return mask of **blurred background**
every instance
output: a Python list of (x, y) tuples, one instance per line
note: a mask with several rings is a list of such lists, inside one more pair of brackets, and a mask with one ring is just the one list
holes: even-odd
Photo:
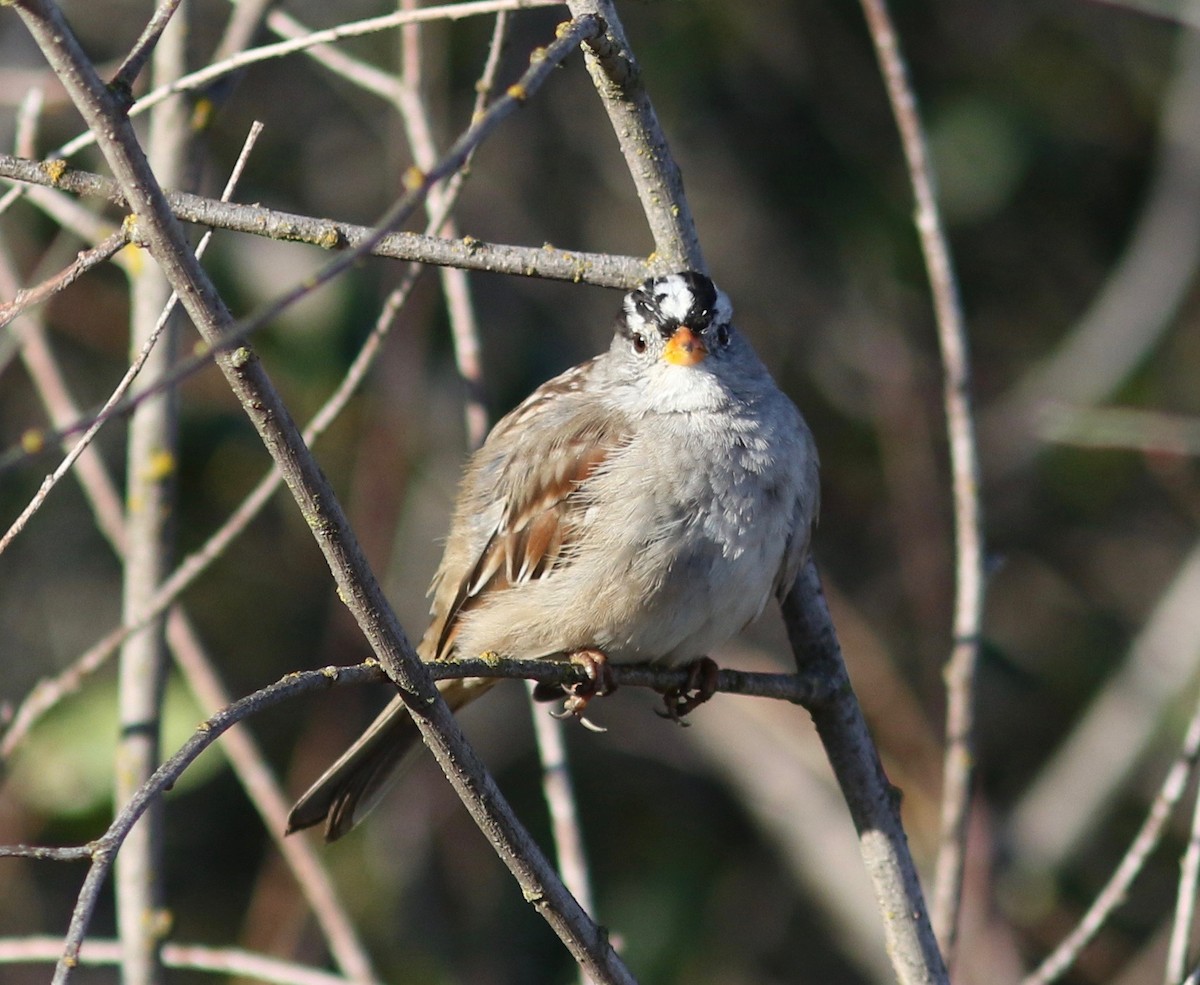
[[(990, 578), (979, 696), (978, 772), (958, 982), (1015, 982), (1075, 924), (1126, 848), (1176, 751), (1193, 698), (1200, 641), (1200, 349), (1194, 276), (1200, 242), (1200, 40), (1168, 10), (1081, 0), (899, 0), (892, 6), (928, 131), (972, 344)], [(822, 455), (823, 510), (815, 550), (855, 685), (896, 786), (918, 864), (932, 871), (953, 583), (953, 542), (938, 352), (906, 172), (869, 39), (857, 5), (769, 0), (629, 0), (618, 6), (684, 178), (711, 272), (733, 298), (739, 324), (810, 421)], [(766, 701), (719, 696), (681, 729), (652, 715), (655, 697), (626, 689), (594, 710), (606, 734), (567, 729), (599, 913), (642, 983), (890, 981), (876, 914), (850, 825), (805, 712)], [(427, 762), (353, 835), (323, 852), (382, 979), (391, 982), (570, 982), (573, 965)], [(445, 305), (433, 271), (421, 278), (364, 389), (316, 448), (410, 636), (418, 637), (467, 439)], [(218, 92), (221, 107), (195, 146), (195, 191), (217, 195), (253, 119), (266, 125), (235, 198), (294, 212), (368, 224), (399, 194), (411, 156), (395, 107), (299, 54), (251, 67)], [(653, 247), (615, 138), (576, 56), (477, 154), (456, 213), (461, 231), (484, 241), (644, 255)], [(183, 599), (231, 694), (244, 695), (296, 669), (357, 662), (369, 656), (290, 497), (281, 494)], [(208, 751), (168, 797), (168, 897), (175, 940), (237, 945), (323, 965), (328, 958), (301, 896), (219, 750)], [(66, 480), (0, 559), (0, 701), (8, 711), (120, 621), (120, 568), (76, 485)], [(111, 813), (115, 671), (107, 665), (45, 720), (7, 764), (0, 793), (0, 843), (78, 843), (99, 835)], [(618, 291), (471, 273), (492, 420), (548, 377), (606, 347)], [(370, 258), (263, 330), (254, 342), (298, 420), (307, 420), (341, 378), (404, 265)], [(268, 456), (212, 368), (182, 385), (177, 554), (196, 549), (267, 471)], [(38, 311), (77, 402), (89, 408), (104, 398), (127, 366), (129, 297), (125, 275), (110, 266), (94, 271)], [(1157, 983), (1189, 821), (1180, 816), (1122, 908), (1065, 981)], [(299, 794), (387, 700), (384, 688), (357, 688), (290, 703), (254, 719), (251, 727), (290, 793)], [(512, 683), (469, 712), (468, 731), (542, 845), (549, 841), (525, 693)], [(466, 127), (491, 33), (490, 17), (425, 27), (420, 52), (439, 147)], [(236, 316), (275, 297), (328, 260), (318, 249), (219, 232), (205, 261)], [(83, 129), (12, 9), (0, 13), (0, 149), (12, 149), (19, 105), (33, 85), (46, 90), (37, 151), (42, 156)], [(79, 866), (4, 860), (0, 868), (0, 937), (63, 933), (83, 872)], [(2, 242), (26, 287), (67, 263), (81, 246), (29, 202), (0, 214)], [(152, 10), (148, 2), (63, 3), (88, 52), (111, 76)], [(0, 338), (0, 445), (7, 450), (46, 418), (9, 334)], [(776, 611), (715, 659), (729, 666), (787, 670), (789, 654)], [(553, 7), (518, 14), (497, 80), (510, 84), (567, 13)], [(46, 454), (0, 474), (0, 515), (6, 528), (59, 459)], [(389, 12), (386, 2), (288, 2), (278, 6), (314, 28)], [(218, 0), (191, 3), (191, 66), (209, 62), (231, 8)], [(168, 752), (209, 712), (174, 685), (167, 701)], [(388, 72), (397, 70), (400, 43), (388, 32), (338, 46)], [(108, 425), (97, 442), (115, 475), (123, 475), (123, 427)], [(9, 965), (0, 981), (45, 981), (46, 966)], [(113, 910), (106, 896), (93, 932), (112, 936)], [(116, 971), (96, 969), (77, 981), (115, 981)], [(71, 163), (105, 171), (90, 150)]]

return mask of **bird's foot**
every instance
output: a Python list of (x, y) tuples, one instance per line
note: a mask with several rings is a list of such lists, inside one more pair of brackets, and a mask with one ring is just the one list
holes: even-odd
[(657, 711), (662, 716), (685, 726), (690, 724), (683, 718), (700, 705), (708, 701), (716, 691), (719, 671), (719, 667), (711, 658), (702, 657), (687, 665), (688, 676), (683, 686), (669, 689), (663, 693), (665, 709)]
[(587, 680), (570, 685), (536, 685), (534, 691), (535, 700), (554, 700), (564, 691), (568, 694), (561, 710), (551, 713), (554, 717), (562, 719), (576, 717), (583, 726), (593, 731), (602, 732), (607, 730), (586, 718), (584, 713), (593, 698), (610, 694), (616, 690), (607, 656), (600, 650), (590, 648), (572, 652), (568, 656), (570, 662), (584, 668)]

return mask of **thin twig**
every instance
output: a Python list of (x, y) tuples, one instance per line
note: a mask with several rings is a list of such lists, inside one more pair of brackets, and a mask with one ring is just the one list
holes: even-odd
[[(274, 683), (226, 705), (199, 725), (194, 735), (149, 778), (111, 824), (104, 836), (83, 846), (61, 848), (21, 845), (0, 846), (0, 857), (27, 857), (45, 860), (77, 860), (91, 857), (94, 863), (109, 864), (99, 856), (118, 845), (150, 799), (174, 784), (195, 758), (232, 726), (285, 700), (327, 688), (391, 682), (391, 677), (375, 658), (356, 665), (326, 667), (289, 674)], [(826, 706), (846, 681), (826, 675), (829, 668), (815, 665), (798, 674), (765, 673), (720, 669), (715, 677), (715, 692), (781, 700), (814, 708)], [(533, 681), (562, 687), (565, 691), (590, 682), (586, 668), (568, 661), (526, 660), (497, 657), (422, 663), (431, 680), (477, 677)], [(620, 664), (609, 667), (614, 685), (621, 687), (644, 687), (660, 692), (681, 688), (690, 682), (688, 668), (666, 668), (653, 664)]]
[[(221, 948), (167, 941), (162, 948), (163, 965), (171, 968), (209, 972), (233, 978), (257, 980), (272, 985), (348, 985), (353, 979), (238, 948)], [(43, 963), (56, 960), (61, 950), (61, 940), (53, 937), (31, 936), (32, 937), (0, 939), (0, 964)], [(87, 966), (105, 966), (114, 964), (119, 960), (120, 946), (118, 941), (93, 938), (87, 940), (79, 955), (79, 964)]]
[[(214, 355), (219, 358), (238, 346), (254, 331), (273, 320), (287, 308), (348, 268), (361, 256), (373, 252), (389, 237), (388, 230), (411, 215), (432, 186), (459, 170), (477, 147), (545, 81), (551, 71), (572, 50), (563, 40), (569, 36), (583, 36), (595, 27), (595, 22), (581, 21), (548, 48), (542, 49), (520, 81), (511, 87), (482, 116), (478, 117), (432, 170), (413, 175), (413, 188), (385, 214), (378, 225), (348, 251), (253, 315), (232, 326), (218, 338), (206, 339), (209, 349), (181, 362), (174, 369), (140, 391), (133, 404), (172, 387), (187, 376), (206, 366)], [(0, 454), (0, 471), (22, 460), (28, 454), (23, 448)], [(129, 409), (126, 403), (103, 409), (90, 424), (94, 425)], [(568, 279), (584, 280), (584, 269), (576, 264), (577, 255), (563, 253), (573, 272)], [(610, 268), (622, 260), (602, 255), (597, 258), (601, 265)], [(624, 275), (607, 286), (628, 286), (637, 281)], [(540, 253), (552, 256), (561, 255), (552, 247), (543, 247)], [(459, 241), (468, 253), (475, 248), (472, 242)], [(162, 207), (168, 215), (174, 214), (163, 196)], [(626, 267), (642, 267), (641, 261), (633, 260)], [(225, 203), (212, 203), (218, 208), (229, 208)], [(52, 437), (60, 440), (67, 435), (60, 432)], [(51, 440), (51, 435), (42, 435), (43, 442)]]
[(1127, 450), (1158, 455), (1200, 456), (1200, 418), (1137, 408), (1117, 407), (1081, 407), (1046, 401), (1038, 414), (1035, 426), (1036, 435), (1044, 441), (1089, 448)]
[[(395, 76), (351, 54), (332, 44), (322, 44), (305, 48), (304, 53), (315, 62), (364, 91), (372, 94), (390, 103), (395, 103), (400, 85)], [(282, 38), (290, 41), (308, 37), (314, 32), (295, 17), (282, 10), (271, 10), (266, 19), (267, 26)], [(418, 21), (399, 25), (401, 32), (420, 25)], [(406, 13), (413, 8), (405, 8)]]
[(25, 94), (18, 109), (16, 120), (14, 145), (17, 155), (31, 158), (37, 156), (36, 150), (38, 130), (44, 99), (44, 91), (39, 87), (32, 87)]
[(52, 860), (91, 859), (91, 865), (79, 894), (66, 937), (60, 946), (60, 955), (54, 977), (55, 982), (65, 982), (78, 962), (83, 940), (113, 862), (132, 827), (142, 815), (150, 801), (172, 786), (193, 761), (231, 726), (253, 714), (271, 707), (289, 698), (323, 689), (334, 683), (358, 683), (378, 677), (378, 667), (341, 668), (332, 674), (327, 670), (293, 674), (230, 705), (205, 721), (177, 752), (160, 765), (116, 816), (103, 836), (83, 846), (64, 848), (47, 848), (21, 845), (0, 847), (0, 857), (23, 857)]
[(1053, 871), (1072, 855), (1109, 810), (1117, 790), (1132, 776), (1162, 721), (1180, 707), (1180, 682), (1193, 679), (1200, 643), (1200, 541), (1192, 541), (1118, 667), (1028, 787), (1010, 815), (1008, 833), (1017, 855), (1028, 866)]
[(943, 396), (950, 453), (955, 525), (955, 594), (952, 650), (944, 671), (947, 693), (946, 732), (940, 840), (932, 905), (933, 923), (948, 964), (954, 956), (961, 897), (973, 769), (974, 685), (984, 602), (982, 512), (979, 494), (979, 468), (970, 392), (970, 374), (967, 335), (948, 245), (936, 203), (932, 167), (916, 101), (886, 0), (861, 0), (901, 139), (916, 203), (916, 222), (933, 297), (943, 368)]
[(590, 872), (579, 813), (566, 746), (564, 730), (568, 723), (556, 716), (545, 714), (534, 701), (535, 683), (527, 682), (527, 689), (536, 744), (541, 769), (543, 793), (550, 819), (555, 854), (565, 884), (586, 912), (597, 914), (591, 882)]
[[(94, 417), (76, 444), (72, 446), (60, 464), (43, 482), (36, 494), (0, 540), (0, 555), (44, 502), (51, 490), (89, 446), (102, 425), (108, 420), (112, 409), (120, 402), (147, 362), (178, 300), (178, 295), (172, 292), (152, 331), (148, 334), (131, 365), (105, 403), (100, 413)], [(223, 199), (231, 196), (244, 168), (250, 152), (261, 131), (261, 124), (256, 122), (252, 127), (224, 190)], [(123, 229), (86, 253), (89, 257), (89, 268), (99, 262), (99, 255), (106, 252), (110, 256), (128, 241)], [(212, 235), (210, 230), (202, 238), (196, 249), (196, 258), (202, 258)], [(47, 435), (30, 432), (25, 441), (40, 445), (47, 441)], [(5, 323), (2, 319), (3, 309), (0, 309), (0, 327)]]
[(20, 314), (35, 305), (43, 303), (73, 284), (84, 274), (108, 260), (128, 243), (125, 231), (116, 231), (96, 245), (81, 251), (73, 262), (52, 276), (29, 288), (20, 289), (11, 301), (0, 304), (0, 328), (4, 327)]
[(1200, 757), (1200, 701), (1194, 710), (1178, 755), (1168, 771), (1163, 783), (1130, 847), (1106, 884), (1097, 895), (1077, 926), (1034, 971), (1023, 980), (1021, 985), (1047, 985), (1060, 977), (1075, 961), (1117, 907), (1126, 901), (1129, 888), (1160, 841), (1170, 816), (1186, 789)]
[[(226, 732), (220, 747), (308, 902), (334, 961), (352, 982), (365, 983), (377, 981), (368, 955), (325, 867), (320, 861), (313, 843), (309, 840), (283, 837), (290, 803), (248, 728), (237, 727)], [(215, 710), (231, 704), (231, 698), (206, 654), (190, 622), (179, 607), (173, 607), (167, 615), (167, 635), (176, 663), (200, 707)], [(171, 962), (164, 951), (164, 962)]]
[[(91, 646), (56, 677), (40, 681), (20, 704), (0, 743), (0, 761), (12, 755), (32, 726), (66, 695), (72, 693), (112, 655), (127, 636), (163, 613), (219, 557), (259, 513), (284, 480), (278, 471), (272, 468), (206, 542), (181, 562), (136, 619), (111, 631)], [(337, 418), (358, 388), (373, 362), (420, 269), (415, 266), (389, 297), (373, 329), (340, 384), (302, 432), (303, 441), (310, 446)]]
[[(134, 83), (147, 62), (179, 6), (181, 0), (164, 0), (158, 7), (109, 84), (114, 90), (126, 94), (131, 94)], [(156, 78), (156, 82), (162, 82)]]
[[(465, 2), (440, 5), (367, 19), (315, 32), (305, 37), (239, 52), (220, 62), (210, 64), (171, 83), (157, 88), (148, 93), (129, 109), (129, 116), (136, 117), (173, 95), (202, 88), (223, 77), (241, 71), (250, 65), (306, 50), (311, 47), (388, 30), (406, 23), (455, 19), (492, 14), (498, 11), (560, 5), (563, 0), (469, 0)], [(62, 146), (50, 156), (58, 158), (68, 158), (96, 142), (96, 135), (88, 131)]]
[[(18, 317), (13, 326), (13, 336), (18, 340), (20, 359), (52, 423), (56, 426), (78, 419), (79, 410), (73, 399), (64, 374), (53, 353), (42, 319), (34, 314)], [(104, 482), (108, 487), (106, 496), (88, 496), (97, 528), (121, 552), (124, 546), (123, 506), (114, 484), (108, 478), (106, 467), (93, 446), (76, 458), (74, 473), (87, 489)], [(10, 259), (0, 248), (0, 291), (7, 291), (16, 281), (16, 272)]]
[[(441, 267), (439, 273), (449, 317), (456, 364), (466, 384), (465, 416), (469, 445), (473, 448), (482, 442), (487, 428), (487, 414), (482, 398), (479, 329), (466, 272), (452, 267)], [(416, 165), (426, 171), (434, 165), (438, 157), (426, 100), (422, 98), (420, 62), (420, 24), (409, 24), (401, 28), (400, 36), (403, 54), (400, 76), (395, 87), (394, 98), (404, 124)], [(448, 186), (431, 189), (426, 210), (431, 214), (439, 211), (448, 216), (450, 203), (461, 189), (461, 181), (452, 188)], [(478, 87), (473, 118), (483, 111), (482, 94), (492, 82), (487, 76), (487, 65), (495, 66), (496, 60), (490, 55), (485, 63), (484, 86)], [(444, 226), (436, 231), (452, 238), (458, 238), (458, 227), (452, 218), (446, 218)], [(503, 38), (494, 32), (493, 47)], [(455, 173), (460, 179), (465, 173), (465, 168)], [(414, 8), (406, 1), (405, 10)]]
[[(97, 432), (115, 413), (136, 378), (148, 360), (166, 323), (165, 320), (157, 331), (146, 338), (130, 366), (100, 410), (87, 418), (88, 423), (77, 443), (73, 446), (56, 469), (44, 482), (26, 508), (0, 540), (0, 554), (6, 548), (44, 501), (50, 491), (89, 445)], [(52, 439), (62, 442), (72, 430), (60, 430), (53, 435), (31, 432), (26, 435), (25, 442), (27, 450), (34, 451), (39, 450)]]
[[(12, 755), (30, 729), (65, 696), (78, 690), (85, 679), (101, 667), (127, 637), (166, 611), (253, 521), (284, 480), (278, 471), (272, 468), (206, 542), (186, 558), (160, 586), (158, 591), (137, 618), (112, 630), (90, 647), (56, 677), (40, 681), (20, 704), (0, 742), (0, 762)], [(366, 376), (422, 268), (415, 263), (385, 301), (375, 325), (338, 386), (302, 431), (303, 441), (310, 447), (339, 416)], [(439, 227), (445, 217), (441, 213), (432, 219), (428, 228)], [(64, 407), (54, 418), (56, 422), (70, 415)], [(101, 518), (102, 526), (111, 532), (113, 524)], [(109, 531), (110, 542), (118, 543), (120, 538)], [(446, 199), (443, 204), (450, 208), (454, 199)]]
[(635, 59), (612, 0), (569, 0), (568, 7), (575, 18), (589, 13), (603, 18), (608, 28), (602, 37), (589, 40), (585, 47), (586, 65), (615, 132), (654, 240), (653, 268), (657, 274), (689, 268), (703, 271), (703, 257), (680, 173), (641, 78), (641, 69)]
[(1191, 828), (1186, 850), (1182, 859), (1175, 911), (1168, 948), (1165, 973), (1165, 985), (1177, 985), (1184, 980), (1189, 964), (1189, 951), (1197, 904), (1197, 891), (1200, 884), (1200, 793), (1196, 793), (1193, 808)]
[[(1030, 368), (1008, 393), (986, 410), (983, 422), (988, 432), (991, 470), (1012, 473), (1027, 467), (1038, 448), (1033, 438), (1045, 401), (1056, 401), (1084, 407), (1104, 403), (1117, 393), (1173, 326), (1193, 284), (1200, 261), (1200, 227), (1193, 221), (1200, 199), (1200, 33), (1186, 29), (1175, 34), (1173, 61), (1160, 113), (1152, 173), (1148, 176), (1142, 203), (1121, 256), (1087, 310), (1050, 353)], [(1198, 7), (1173, 3), (1169, 5), (1194, 14)]]

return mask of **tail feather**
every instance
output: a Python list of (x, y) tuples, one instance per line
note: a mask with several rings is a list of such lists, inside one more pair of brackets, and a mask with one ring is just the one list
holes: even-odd
[[(400, 698), (395, 697), (354, 744), (318, 778), (296, 803), (289, 814), (287, 834), (325, 822), (324, 840), (331, 843), (346, 834), (372, 810), (403, 773), (402, 767), (411, 754), (421, 747), (421, 734)], [(452, 710), (456, 711), (488, 690), (496, 682), (482, 679), (445, 679), (436, 685)]]

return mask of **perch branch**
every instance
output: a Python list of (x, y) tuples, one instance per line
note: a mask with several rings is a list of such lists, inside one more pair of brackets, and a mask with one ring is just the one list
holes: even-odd
[(924, 985), (949, 981), (928, 917), (918, 877), (899, 816), (897, 796), (886, 777), (850, 683), (814, 563), (808, 561), (783, 603), (784, 620), (799, 669), (807, 676), (826, 682), (828, 699), (807, 704), (859, 835), (860, 849), (881, 912), (888, 952), (901, 985)]

